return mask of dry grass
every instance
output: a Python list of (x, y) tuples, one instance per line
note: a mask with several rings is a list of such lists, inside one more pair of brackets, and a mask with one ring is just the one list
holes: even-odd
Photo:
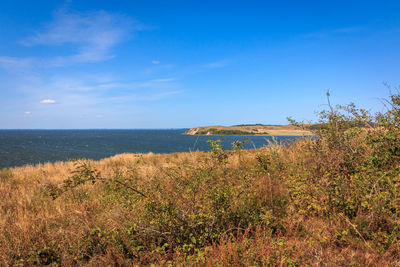
[(288, 147), (271, 143), (268, 147), (254, 150), (241, 150), (239, 145), (233, 151), (222, 151), (218, 142), (212, 141), (214, 151), (164, 154), (123, 154), (98, 161), (62, 162), (20, 167), (0, 171), (0, 265), (89, 265), (143, 265), (246, 266), (307, 265), (348, 266), (399, 266), (400, 260), (400, 96), (394, 99), (394, 109), (379, 117), (376, 124), (370, 129), (351, 127), (360, 123), (335, 114), (329, 114), (329, 120), (317, 133), (318, 138), (300, 139)]
[[(339, 212), (328, 215), (325, 195), (316, 193), (313, 200), (308, 194), (301, 200), (291, 197), (294, 186), (302, 187), (293, 175), (303, 176), (307, 179), (321, 179), (321, 177), (310, 177), (310, 165), (321, 164), (323, 160), (314, 159), (310, 148), (316, 142), (312, 140), (302, 140), (289, 147), (273, 146), (261, 149), (227, 153), (227, 157), (224, 162), (218, 162), (213, 152), (201, 152), (162, 154), (123, 154), (98, 161), (87, 162), (107, 179), (118, 177), (148, 195), (157, 203), (171, 203), (180, 209), (178, 214), (182, 219), (189, 222), (196, 212), (205, 212), (205, 216), (211, 215), (209, 199), (203, 198), (211, 188), (199, 182), (198, 188), (192, 188), (197, 195), (182, 191), (184, 186), (193, 186), (193, 179), (200, 179), (202, 171), (212, 176), (211, 168), (221, 168), (218, 174), (225, 173), (228, 185), (232, 187), (233, 192), (243, 191), (254, 196), (244, 198), (233, 195), (228, 208), (242, 216), (247, 216), (241, 205), (259, 205), (261, 209), (249, 207), (249, 211), (256, 211), (261, 214), (249, 214), (249, 220), (237, 220), (238, 225), (228, 223), (233, 212), (220, 213), (229, 218), (219, 218), (223, 224), (214, 227), (222, 227), (213, 238), (200, 244), (189, 247), (171, 239), (167, 242), (177, 242), (174, 247), (164, 247), (159, 239), (167, 235), (175, 236), (162, 227), (173, 227), (171, 223), (179, 224), (178, 220), (172, 220), (161, 226), (162, 222), (148, 218), (158, 213), (148, 214), (148, 203), (139, 196), (122, 188), (118, 189), (107, 183), (83, 184), (53, 199), (48, 194), (55, 188), (61, 188), (64, 181), (69, 178), (76, 167), (73, 162), (58, 162), (13, 168), (10, 175), (0, 180), (0, 261), (2, 265), (58, 264), (66, 265), (123, 264), (164, 264), (171, 262), (192, 265), (222, 266), (239, 265), (294, 265), (298, 264), (325, 265), (378, 265), (398, 263), (399, 247), (395, 242), (381, 252), (372, 239), (367, 241), (352, 229), (357, 227)], [(219, 219), (202, 218), (206, 224)], [(222, 188), (220, 183), (216, 181), (215, 188)]]
[[(3, 175), (0, 180), (0, 263), (8, 265), (20, 262), (26, 264), (27, 259), (34, 263), (36, 255), (29, 255), (29, 253), (41, 251), (54, 246), (60, 249), (62, 253), (77, 253), (66, 249), (79, 248), (79, 243), (95, 226), (104, 225), (112, 229), (120, 224), (120, 220), (125, 220), (123, 212), (117, 203), (111, 207), (102, 203), (104, 191), (102, 186), (96, 186), (84, 185), (76, 190), (71, 194), (66, 193), (61, 197), (54, 200), (48, 194), (53, 189), (62, 187), (63, 181), (67, 179), (75, 168), (75, 162), (58, 162), (41, 164), (34, 166), (29, 165), (10, 169), (8, 176)], [(137, 184), (150, 185), (159, 173), (161, 169), (170, 166), (176, 166), (190, 162), (196, 162), (202, 156), (201, 152), (187, 154), (175, 153), (166, 155), (142, 154), (122, 154), (99, 161), (87, 161), (105, 177), (114, 177), (116, 172), (128, 176), (133, 173), (140, 178)], [(69, 264), (71, 259), (64, 259), (63, 263)]]

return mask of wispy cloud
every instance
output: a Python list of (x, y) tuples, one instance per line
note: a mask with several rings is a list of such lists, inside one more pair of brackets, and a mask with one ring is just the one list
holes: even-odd
[(50, 59), (48, 63), (53, 66), (57, 66), (74, 63), (95, 62), (106, 60), (113, 57), (112, 48), (116, 45), (121, 42), (128, 32), (141, 30), (145, 27), (136, 22), (121, 15), (111, 14), (105, 11), (101, 11), (82, 14), (71, 12), (64, 10), (59, 10), (54, 13), (52, 21), (48, 23), (45, 27), (37, 32), (32, 36), (25, 39), (20, 43), (26, 46), (35, 46), (39, 45), (46, 46), (54, 46), (71, 45), (75, 47), (76, 53), (69, 56), (61, 56)]
[(183, 92), (179, 90), (175, 90), (173, 91), (169, 91), (161, 93), (155, 94), (151, 96), (152, 100), (156, 100), (160, 99), (174, 95), (176, 95), (181, 93)]
[[(82, 63), (93, 63), (107, 60), (114, 57), (115, 47), (126, 39), (130, 33), (145, 29), (141, 24), (120, 14), (113, 14), (103, 11), (92, 12), (83, 14), (64, 10), (58, 10), (53, 15), (53, 19), (30, 36), (19, 43), (31, 52), (42, 51), (35, 46), (49, 47), (53, 46), (58, 49), (52, 49), (47, 56), (32, 55), (28, 57), (20, 57), (0, 56), (0, 67), (12, 71), (12, 79), (11, 86), (15, 91), (19, 91), (23, 96), (19, 102), (19, 113), (28, 116), (34, 113), (36, 117), (69, 117), (80, 113), (99, 117), (112, 112), (131, 112), (138, 105), (131, 105), (135, 103), (157, 101), (181, 93), (179, 81), (165, 73), (174, 66), (162, 63), (156, 59), (152, 61), (151, 67), (158, 70), (165, 70), (161, 73), (158, 72), (152, 75), (137, 75), (138, 77), (126, 76), (120, 73), (109, 71), (102, 72), (91, 68), (87, 71), (83, 68)], [(52, 113), (47, 111), (52, 105)], [(61, 71), (58, 67), (64, 67)]]
[(147, 102), (156, 101), (176, 95), (182, 93), (182, 91), (178, 90), (170, 90), (172, 91), (154, 92), (136, 94), (133, 94), (120, 96), (116, 96), (107, 99), (108, 102), (121, 103), (143, 102)]
[(60, 76), (45, 80), (40, 83), (47, 85), (41, 88), (48, 88), (47, 92), (50, 93), (54, 91), (61, 92), (76, 93), (81, 94), (95, 92), (102, 93), (113, 92), (114, 94), (118, 94), (118, 92), (131, 92), (135, 90), (140, 90), (143, 92), (144, 89), (148, 90), (157, 89), (169, 89), (177, 87), (178, 83), (175, 78), (162, 78), (134, 81), (125, 81), (116, 79), (114, 80), (108, 80), (104, 82), (100, 79), (92, 78), (85, 76), (82, 77), (78, 76), (73, 77), (69, 76)]
[(225, 59), (221, 60), (205, 64), (204, 67), (207, 68), (213, 69), (214, 68), (219, 68), (227, 66), (229, 63), (229, 61)]
[(57, 102), (55, 100), (51, 99), (43, 99), (45, 100), (41, 100), (40, 103), (43, 104), (54, 104)]
[(324, 38), (333, 36), (337, 35), (350, 34), (360, 32), (364, 30), (366, 28), (362, 27), (358, 27), (354, 26), (356, 27), (347, 27), (339, 28), (328, 30), (316, 32), (306, 33), (308, 34), (304, 34), (301, 36), (308, 38)]
[(175, 78), (157, 78), (159, 79), (155, 79), (140, 81), (136, 82), (126, 83), (124, 87), (131, 90), (144, 89), (148, 90), (157, 89), (167, 89), (176, 88), (178, 85)]
[(0, 56), (0, 66), (8, 70), (17, 70), (29, 68), (35, 60), (36, 59), (30, 58), (18, 58), (12, 57)]
[(338, 28), (333, 30), (332, 32), (339, 33), (350, 33), (359, 32), (365, 29), (364, 27), (345, 27), (343, 28)]
[[(40, 80), (30, 85), (29, 95), (32, 100), (42, 99), (39, 103), (43, 105), (57, 104), (58, 109), (69, 107), (72, 109), (83, 109), (89, 107), (99, 107), (110, 106), (127, 103), (138, 102), (145, 102), (158, 100), (176, 95), (181, 93), (181, 84), (174, 78), (162, 78), (138, 81), (108, 80), (107, 84), (95, 79), (88, 79), (88, 76), (80, 77), (78, 76), (72, 77), (68, 75), (63, 77), (59, 76)], [(58, 99), (64, 100), (59, 103)], [(40, 109), (40, 105), (35, 107)]]
[(146, 27), (138, 22), (119, 14), (112, 14), (105, 11), (99, 11), (82, 14), (62, 9), (53, 13), (53, 20), (47, 23), (43, 28), (36, 31), (33, 35), (22, 40), (20, 44), (28, 47), (35, 46), (64, 46), (75, 51), (68, 55), (57, 55), (50, 57), (18, 57), (0, 56), (0, 67), (13, 71), (18, 70), (22, 72), (32, 67), (42, 68), (66, 66), (78, 63), (91, 63), (103, 61), (110, 59), (114, 57), (113, 48), (121, 42), (127, 37), (129, 33), (145, 29)]
[(151, 80), (152, 82), (161, 83), (166, 82), (170, 82), (175, 81), (175, 78), (161, 78), (159, 79), (155, 79)]
[(140, 96), (135, 99), (135, 100), (142, 101), (154, 101), (162, 99), (169, 97), (173, 95), (176, 95), (181, 93), (182, 92), (178, 90), (174, 90), (172, 91), (168, 91), (160, 93), (151, 94), (143, 96)]

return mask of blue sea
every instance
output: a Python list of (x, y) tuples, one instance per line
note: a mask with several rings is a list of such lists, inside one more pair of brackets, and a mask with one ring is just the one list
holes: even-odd
[[(272, 140), (272, 137), (263, 136), (196, 136), (184, 135), (185, 129), (173, 129), (171, 130), (0, 130), (0, 168), (59, 161), (65, 161), (80, 158), (94, 159), (96, 160), (127, 152), (132, 153), (145, 153), (149, 152), (158, 153), (185, 152), (200, 150), (205, 151), (210, 149), (207, 140), (212, 140), (221, 138), (224, 149), (230, 149), (233, 141), (237, 140), (241, 141), (246, 137), (251, 140), (244, 148), (257, 148), (268, 145), (268, 140)], [(279, 142), (290, 142), (296, 139), (296, 137), (288, 136), (280, 136), (274, 138)]]

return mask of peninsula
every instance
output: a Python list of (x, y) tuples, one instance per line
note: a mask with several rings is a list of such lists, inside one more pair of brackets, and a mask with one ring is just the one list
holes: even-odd
[(209, 126), (192, 128), (185, 131), (185, 134), (190, 135), (254, 135), (277, 136), (310, 136), (314, 134), (310, 130), (311, 125), (306, 125), (304, 129), (293, 125), (274, 125), (252, 124), (241, 124), (243, 125), (225, 126)]

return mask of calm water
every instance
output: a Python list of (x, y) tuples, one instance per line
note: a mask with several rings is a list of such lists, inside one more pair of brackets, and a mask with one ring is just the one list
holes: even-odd
[[(195, 136), (183, 135), (185, 129), (177, 130), (0, 130), (0, 168), (47, 162), (62, 161), (79, 158), (99, 159), (126, 152), (137, 153), (143, 153), (150, 152), (157, 153), (186, 152), (196, 150), (209, 150), (207, 140), (220, 138), (217, 136)], [(266, 146), (271, 137), (259, 136), (248, 136), (253, 144), (248, 144), (245, 148), (259, 147)], [(224, 148), (229, 148), (234, 140), (243, 140), (244, 136), (223, 136), (223, 142)], [(278, 142), (295, 140), (297, 137), (282, 137), (275, 137)]]

